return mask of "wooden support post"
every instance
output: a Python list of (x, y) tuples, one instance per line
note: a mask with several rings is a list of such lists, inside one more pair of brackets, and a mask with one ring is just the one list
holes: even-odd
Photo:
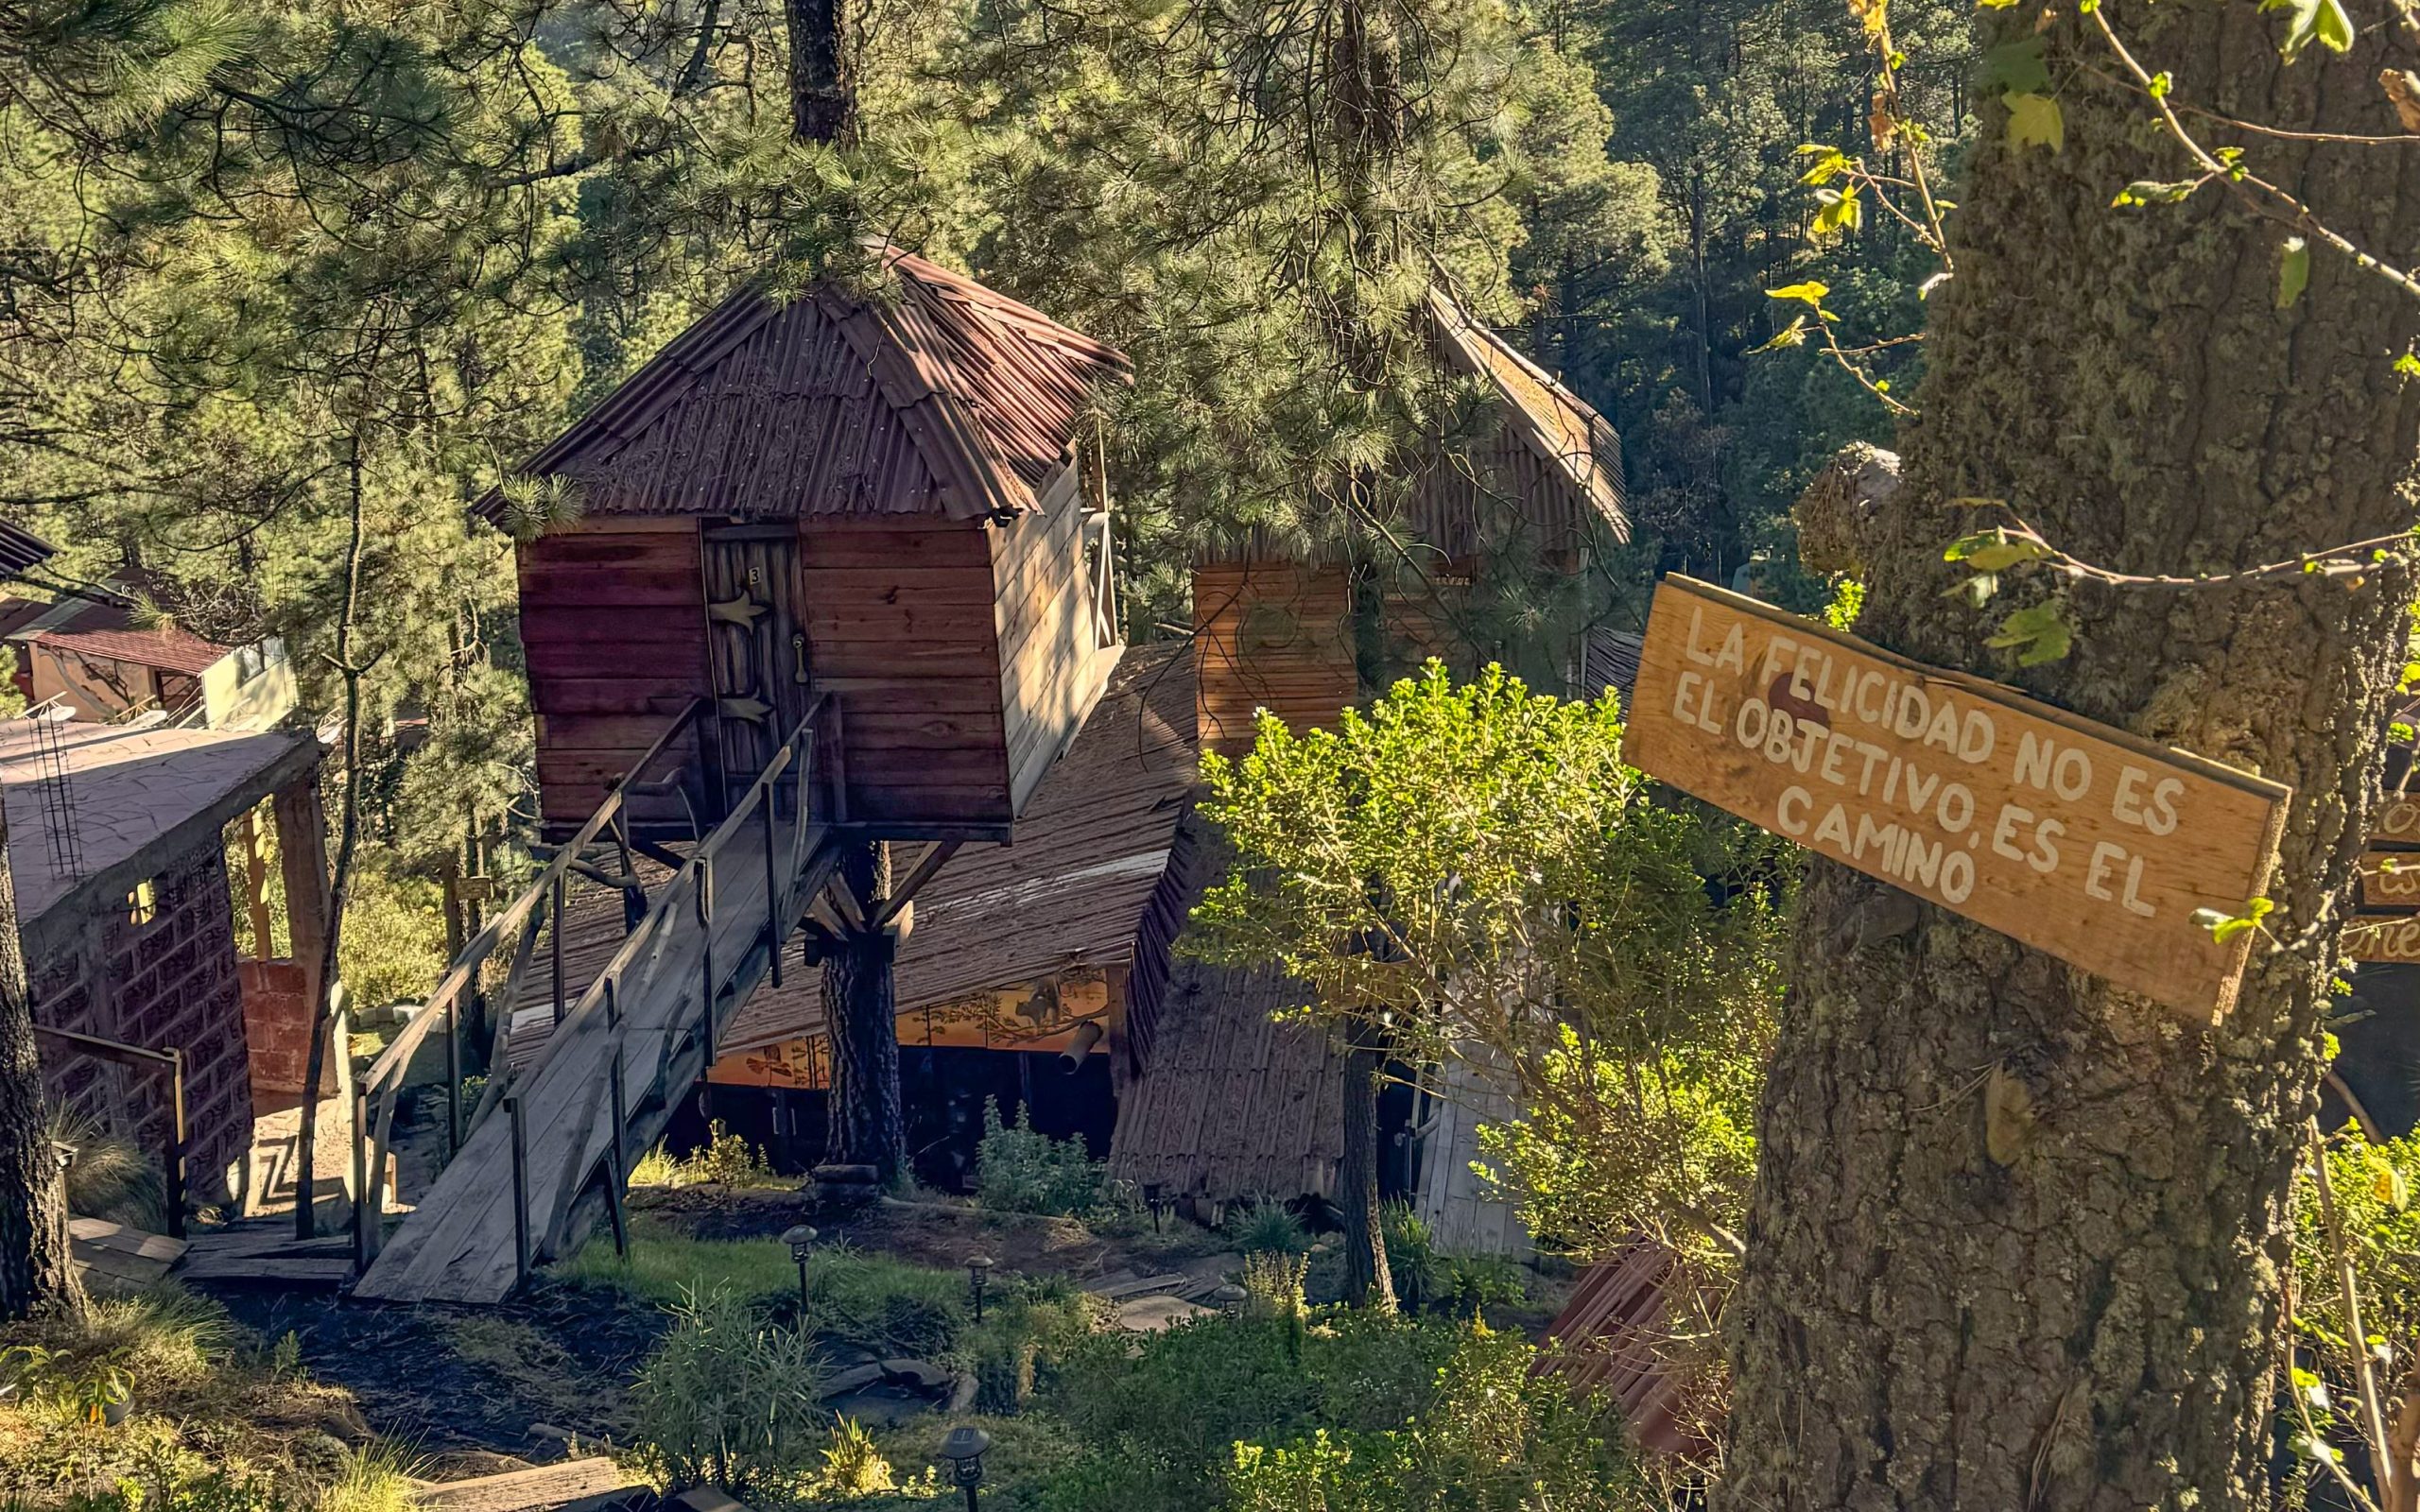
[(268, 900), (267, 868), (269, 831), (263, 823), (256, 807), (244, 815), (241, 833), (246, 863), (246, 904), (255, 960), (267, 961), (275, 957), (273, 920)]
[(560, 1027), (564, 1016), (565, 1001), (563, 921), (566, 876), (559, 871), (553, 883), (550, 903), (550, 938), (553, 1022)]
[(460, 994), (458, 990), (447, 996), (444, 1010), (444, 1052), (449, 1159), (458, 1151), (462, 1136), (461, 1120), (461, 1092), (462, 1085), (459, 1035), (459, 1008)]
[(163, 1165), (168, 1237), (182, 1239), (186, 1237), (186, 1154), (189, 1136), (184, 1074), (184, 1055), (181, 1048), (172, 1047), (167, 1051), (171, 1120)]
[[(314, 1034), (324, 1034), (327, 1057), (320, 1069), (323, 1078), (328, 1061), (344, 1066), (347, 1048), (337, 1035), (330, 985), (325, 979), (325, 947), (331, 923), (331, 877), (325, 843), (326, 824), (315, 773), (274, 793), (272, 810), (285, 895), (292, 956), (303, 979), (303, 1001), (309, 1005)], [(316, 1175), (306, 1160), (296, 1172), (297, 1234), (306, 1238), (316, 1232)], [(301, 1115), (306, 1125), (315, 1124), (321, 1089), (311, 1082), (307, 1060)], [(314, 1129), (306, 1126), (302, 1139), (305, 1148), (315, 1144)]]
[(527, 1128), (522, 1097), (517, 1090), (507, 1093), (504, 1100), (510, 1125), (510, 1139), (516, 1285), (527, 1282), (531, 1268), (531, 1251), (527, 1168)]
[(610, 1220), (617, 1255), (627, 1260), (629, 1249), (624, 1187), (628, 1170), (625, 1143), (626, 1121), (625, 1063), (623, 1040), (617, 1031), (614, 1040), (611, 1072), (611, 1140), (607, 1194)]
[(701, 978), (701, 1028), (703, 1057), (699, 1073), (700, 1108), (701, 1116), (711, 1117), (711, 1094), (708, 1075), (716, 1058), (716, 1035), (717, 978), (713, 945), (712, 855), (702, 856), (698, 860), (696, 907), (700, 929)]
[(775, 856), (774, 798), (777, 788), (769, 783), (764, 791), (760, 807), (766, 894), (766, 919), (763, 929), (763, 943), (768, 955), (770, 985), (776, 988), (782, 987), (783, 977), (779, 948), (781, 886)]
[(373, 1177), (371, 1172), (371, 1127), (370, 1096), (366, 1088), (355, 1087), (353, 1099), (354, 1192), (353, 1220), (355, 1273), (366, 1272), (375, 1255), (372, 1230), (378, 1218)]

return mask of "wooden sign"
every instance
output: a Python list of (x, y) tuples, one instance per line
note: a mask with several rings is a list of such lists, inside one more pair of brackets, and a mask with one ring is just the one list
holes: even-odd
[(1656, 591), (1626, 737), (1626, 757), (1650, 774), (1806, 847), (2205, 1022), (2230, 1006), (2252, 939), (2248, 931), (2221, 945), (2193, 916), (2204, 908), (2238, 916), (2266, 886), (2289, 789), (2048, 706), (1976, 677), (1924, 666), (1740, 595), (1674, 575)]
[(2362, 909), (2390, 910), (2405, 913), (2420, 911), (2420, 852), (2379, 850), (2369, 850), (2359, 860), (2360, 905)]
[(2369, 838), (2372, 848), (2392, 850), (2398, 847), (2420, 848), (2420, 799), (2398, 795), (2388, 797), (2372, 817)]
[(2420, 916), (2407, 915), (2394, 917), (2356, 916), (2347, 925), (2339, 947), (2344, 956), (2358, 963), (2420, 964)]

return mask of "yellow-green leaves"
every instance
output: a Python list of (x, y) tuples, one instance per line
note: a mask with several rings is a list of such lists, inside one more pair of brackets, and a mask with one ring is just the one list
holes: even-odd
[(2037, 33), (1987, 50), (1979, 81), (1979, 87), (2023, 94), (2041, 93), (2050, 85), (2044, 37)]
[(2420, 377), (2420, 355), (2411, 352), (2407, 352), (2396, 358), (2393, 366), (2394, 371), (2401, 377)]
[(2344, 53), (2351, 45), (2355, 30), (2341, 0), (2261, 0), (2260, 12), (2286, 11), (2289, 25), (2279, 45), (2282, 58), (2290, 64), (2311, 42), (2316, 41), (2332, 52)]
[(2002, 94), (2002, 104), (2010, 111), (2005, 138), (2010, 148), (2020, 150), (2031, 146), (2044, 146), (2056, 153), (2064, 147), (2064, 117), (2056, 99), (2041, 94), (2012, 92)]
[(2112, 199), (2113, 208), (2179, 202), (2187, 198), (2204, 182), (2207, 179), (2169, 181), (2137, 180), (2130, 183)]
[(1851, 184), (1842, 189), (1824, 188), (1815, 191), (1819, 209), (1811, 224), (1811, 232), (1819, 240), (1857, 228), (1861, 222), (1861, 202), (1857, 185)]
[(2215, 943), (2224, 944), (2238, 936), (2257, 928), (2275, 908), (2274, 902), (2262, 896), (2249, 899), (2241, 915), (2229, 915), (2220, 909), (2204, 908), (2194, 910), (2190, 921), (2209, 932)]
[(1996, 528), (1959, 538), (1945, 550), (1945, 559), (1953, 562), (1964, 562), (1979, 572), (1998, 573), (2027, 561), (2039, 559), (2049, 555), (2048, 549), (2039, 541), (2027, 537), (2012, 537), (2005, 528)]
[(1819, 144), (1806, 144), (1797, 147), (1795, 156), (1811, 161), (1799, 176), (1799, 182), (1810, 186), (1822, 186), (1852, 167), (1851, 161), (1839, 147)]
[(2286, 237), (2281, 245), (2275, 306), (2281, 310), (2289, 308), (2298, 300), (2308, 285), (2310, 265), (2310, 252), (2305, 238), (2296, 235)]
[(1769, 298), (1798, 301), (1821, 311), (1821, 301), (1829, 292), (1828, 285), (1818, 281), (1810, 280), (1768, 290)]
[(1750, 350), (1751, 354), (1769, 352), (1801, 346), (1806, 340), (1807, 318), (1803, 314), (1793, 318), (1789, 323), (1772, 337)]
[(2033, 666), (2066, 658), (2072, 646), (2072, 629), (2066, 620), (2061, 603), (2053, 598), (2014, 611), (2003, 620), (1997, 632), (1984, 642), (1988, 647), (2014, 650), (2018, 666)]

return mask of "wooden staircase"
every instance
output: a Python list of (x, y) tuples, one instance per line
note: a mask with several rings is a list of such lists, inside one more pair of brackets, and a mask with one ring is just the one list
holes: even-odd
[[(630, 1166), (660, 1138), (675, 1108), (712, 1063), (722, 1030), (762, 979), (778, 974), (780, 951), (836, 865), (828, 792), (816, 760), (820, 698), (719, 823), (652, 894), (620, 948), (563, 1013), (544, 1049), (522, 1070), (508, 1071), (500, 1025), (492, 1078), (451, 1160), (389, 1240), (373, 1188), (354, 1238), (364, 1271), (354, 1295), (380, 1301), (501, 1302), (538, 1264), (571, 1254), (602, 1217), (622, 1236), (621, 1200)], [(562, 888), (573, 874), (595, 874), (585, 855), (602, 834), (631, 844), (620, 824), (629, 794), (664, 785), (643, 776), (672, 737), (670, 733), (616, 788), (534, 886), (471, 942), (432, 1000), (361, 1082), (361, 1159), (366, 1169), (382, 1169), (396, 1094), (420, 1039), (441, 1021), (448, 1024), (509, 930), (524, 932), (499, 1002), (510, 1005), (538, 936), (537, 910), (549, 902), (560, 942)]]

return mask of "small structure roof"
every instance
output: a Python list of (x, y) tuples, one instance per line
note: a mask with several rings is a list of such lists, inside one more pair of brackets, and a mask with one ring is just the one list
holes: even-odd
[[(1130, 371), (1123, 354), (976, 282), (896, 248), (876, 250), (896, 297), (875, 300), (827, 283), (780, 305), (752, 284), (688, 329), (519, 472), (578, 484), (586, 513), (750, 517), (935, 515), (964, 521), (1033, 510), (1044, 484), (1063, 466), (1098, 386)], [(493, 521), (504, 508), (501, 490), (491, 490), (474, 510)]]
[(1618, 541), (1629, 540), (1618, 433), (1600, 414), (1481, 322), (1451, 292), (1432, 284), (1427, 294), (1432, 323), (1449, 361), (1464, 371), (1487, 377), (1504, 401), (1507, 421), (1530, 450), (1585, 500)]
[(1621, 1414), (1641, 1447), (1665, 1455), (1690, 1454), (1708, 1447), (1681, 1417), (1683, 1382), (1663, 1352), (1668, 1331), (1667, 1291), (1675, 1275), (1675, 1257), (1664, 1246), (1642, 1237), (1582, 1271), (1565, 1307), (1549, 1327), (1547, 1344), (1531, 1367), (1534, 1373), (1558, 1375), (1579, 1393), (1603, 1391)]
[(60, 653), (139, 665), (167, 673), (195, 677), (230, 653), (230, 648), (202, 639), (169, 622), (148, 628), (136, 627), (131, 611), (123, 605), (88, 599), (64, 599), (8, 636), (14, 641)]
[(1644, 635), (1604, 627), (1591, 627), (1586, 638), (1581, 696), (1592, 699), (1601, 697), (1604, 688), (1613, 687), (1619, 694), (1623, 710), (1627, 715), (1634, 696), (1644, 647)]
[(54, 723), (75, 825), (74, 865), (62, 865), (46, 819), (43, 788), (54, 781), (36, 753), (37, 720), (0, 720), (0, 796), (8, 821), (8, 853), (27, 955), (43, 955), (55, 932), (68, 928), (78, 897), (107, 900), (111, 907), (166, 861), (201, 843), (216, 843), (222, 827), (261, 799), (309, 771), (320, 757), (317, 744), (306, 736), (164, 728), (133, 729), (61, 720)]
[(0, 521), (0, 580), (32, 571), (56, 553), (56, 548), (22, 527)]

